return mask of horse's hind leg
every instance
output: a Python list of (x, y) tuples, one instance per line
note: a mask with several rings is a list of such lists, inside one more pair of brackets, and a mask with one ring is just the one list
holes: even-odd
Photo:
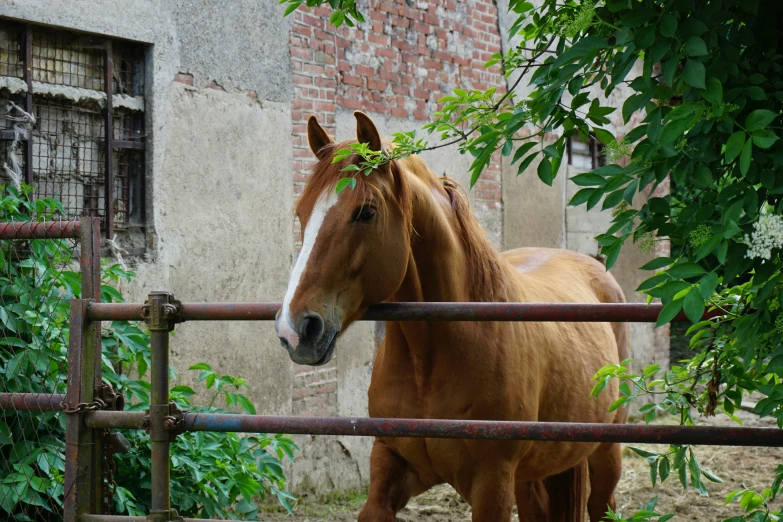
[(608, 508), (615, 510), (616, 506), (614, 496), (614, 491), (622, 475), (621, 445), (617, 443), (603, 443), (588, 458), (588, 464), (591, 487), (591, 491), (588, 501), (588, 514), (591, 522), (598, 522), (602, 520)]
[(545, 487), (542, 481), (527, 481), (515, 483), (515, 492), (519, 521), (522, 522), (547, 522), (549, 517), (548, 510), (549, 498)]
[(358, 517), (358, 522), (394, 522), (396, 513), (404, 508), (411, 496), (421, 493), (427, 489), (409, 469), (405, 461), (383, 443), (376, 440), (371, 451), (370, 466), (370, 481), (368, 499)]

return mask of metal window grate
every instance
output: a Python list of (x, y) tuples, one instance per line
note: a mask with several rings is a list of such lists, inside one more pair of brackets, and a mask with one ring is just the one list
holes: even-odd
[(115, 109), (113, 121), (114, 139), (124, 141), (139, 142), (143, 141), (144, 135), (144, 114), (140, 112), (123, 109)]
[(33, 62), (33, 80), (48, 83), (95, 90), (104, 90), (105, 64), (105, 46), (101, 40), (95, 37), (61, 31), (33, 30), (32, 56)]
[(9, 25), (0, 25), (0, 76), (5, 76), (22, 78), (24, 73), (24, 69), (22, 57), (22, 32), (19, 26)]
[(36, 99), (34, 110), (37, 122), (33, 135), (33, 151), (32, 166), (36, 197), (54, 198), (62, 203), (66, 211), (65, 219), (73, 219), (81, 216), (104, 217), (104, 169), (105, 159), (104, 118), (101, 109)]
[(144, 92), (144, 52), (143, 48), (139, 46), (117, 45), (113, 48), (113, 92), (117, 94), (125, 94), (135, 96), (142, 96)]
[[(25, 138), (16, 147), (23, 170), (22, 179), (35, 185), (35, 197), (55, 198), (64, 205), (64, 218), (72, 219), (82, 216), (99, 217), (106, 236), (112, 238), (115, 229), (144, 226), (144, 176), (145, 148), (144, 115), (145, 48), (142, 44), (22, 24), (0, 18), (0, 179), (9, 146), (15, 138), (14, 125), (4, 114), (9, 99), (37, 117), (30, 141)], [(61, 87), (92, 90), (96, 93), (68, 90)]]

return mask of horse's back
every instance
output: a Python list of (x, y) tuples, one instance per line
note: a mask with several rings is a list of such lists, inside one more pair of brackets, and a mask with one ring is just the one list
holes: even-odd
[(502, 256), (515, 268), (524, 287), (524, 293), (530, 302), (583, 302), (624, 303), (625, 298), (621, 288), (602, 263), (590, 256), (569, 250), (538, 247), (524, 247), (503, 252)]

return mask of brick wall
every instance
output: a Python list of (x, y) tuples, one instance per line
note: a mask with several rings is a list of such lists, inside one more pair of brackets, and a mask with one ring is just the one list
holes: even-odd
[[(497, 67), (484, 69), (483, 65), (493, 54), (501, 51), (497, 8), (492, 0), (403, 0), (383, 1), (371, 0), (360, 7), (367, 17), (367, 23), (357, 28), (342, 27), (335, 29), (327, 23), (330, 10), (321, 8), (310, 11), (301, 9), (293, 14), (293, 27), (289, 44), (295, 93), (292, 109), (294, 154), (294, 196), (300, 194), (310, 172), (313, 158), (307, 143), (306, 126), (308, 117), (314, 113), (326, 130), (334, 135), (337, 110), (362, 110), (370, 115), (410, 120), (410, 130), (417, 129), (438, 109), (436, 100), (457, 88), (482, 90), (495, 86), (502, 92), (505, 82)], [(294, 385), (294, 413), (304, 415), (335, 415), (337, 410), (336, 365), (334, 358), (329, 365), (316, 369), (297, 366)], [(501, 183), (500, 160), (496, 158), (473, 189), (474, 205), (485, 211), (501, 213)], [(297, 222), (294, 232), (299, 246), (300, 235)]]

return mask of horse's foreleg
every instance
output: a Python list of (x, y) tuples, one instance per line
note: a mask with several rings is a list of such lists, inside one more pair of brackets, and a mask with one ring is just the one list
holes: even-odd
[(376, 440), (371, 451), (370, 466), (370, 481), (368, 499), (361, 511), (358, 518), (358, 522), (394, 522), (396, 513), (404, 508), (411, 496), (421, 493), (426, 489), (408, 469), (406, 462), (396, 453), (383, 443)]
[(470, 492), (470, 502), (472, 509), (472, 522), (510, 522), (514, 501), (514, 467), (509, 463), (497, 463), (496, 467), (477, 472), (474, 476)]
[(621, 445), (617, 443), (604, 443), (599, 446), (595, 452), (588, 457), (588, 464), (591, 488), (588, 504), (589, 517), (591, 522), (601, 522), (608, 508), (615, 509), (614, 491), (622, 475), (622, 468)]

